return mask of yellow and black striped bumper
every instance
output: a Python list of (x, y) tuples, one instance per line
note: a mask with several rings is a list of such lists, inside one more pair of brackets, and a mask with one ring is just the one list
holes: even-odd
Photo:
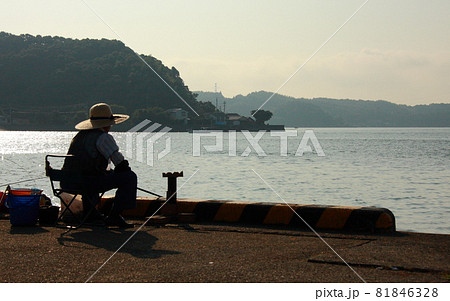
[[(306, 223), (314, 229), (331, 230), (375, 232), (394, 232), (396, 227), (394, 214), (389, 210), (384, 208), (307, 205), (295, 204), (265, 203), (188, 199), (177, 199), (177, 213), (194, 213), (196, 222), (216, 222), (258, 225), (282, 225), (302, 229), (309, 229)], [(146, 198), (139, 198), (137, 202), (137, 208), (125, 211), (123, 216), (132, 217), (147, 217), (153, 215), (158, 208), (164, 203), (164, 199)]]

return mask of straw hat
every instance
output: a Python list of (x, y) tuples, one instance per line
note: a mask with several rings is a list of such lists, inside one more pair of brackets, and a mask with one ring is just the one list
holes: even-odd
[(75, 127), (78, 130), (85, 130), (101, 128), (121, 123), (127, 120), (129, 117), (128, 115), (118, 114), (112, 114), (111, 108), (108, 104), (104, 103), (99, 103), (94, 105), (90, 108), (89, 119), (88, 119), (77, 124)]

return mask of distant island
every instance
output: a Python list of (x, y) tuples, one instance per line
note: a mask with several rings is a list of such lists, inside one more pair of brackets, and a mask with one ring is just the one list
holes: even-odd
[[(381, 100), (377, 101), (342, 99), (316, 98), (312, 99), (290, 97), (276, 94), (262, 108), (273, 113), (270, 124), (284, 124), (288, 127), (450, 127), (450, 104), (410, 105), (400, 105)], [(196, 91), (198, 101), (212, 101), (216, 99), (219, 104), (226, 103), (227, 111), (245, 114), (262, 105), (273, 94), (265, 91), (254, 92), (245, 96), (239, 95), (232, 98), (225, 98), (221, 93)]]
[(285, 125), (292, 127), (379, 126), (450, 126), (450, 104), (436, 104), (424, 106), (403, 106), (383, 101), (316, 99), (298, 99), (276, 94), (260, 111), (255, 112), (272, 93), (262, 91), (227, 99), (219, 93), (190, 91), (175, 67), (168, 67), (152, 55), (140, 55), (178, 94), (186, 104), (151, 70), (140, 60), (132, 50), (117, 40), (74, 39), (24, 34), (18, 36), (0, 31), (0, 130), (73, 130), (73, 126), (80, 121), (86, 119), (89, 106), (101, 100), (112, 105), (113, 111), (130, 115), (132, 121), (117, 126), (114, 130), (125, 131), (131, 126), (147, 119), (170, 127), (175, 131), (187, 131), (199, 129), (222, 130), (283, 130)]
[(283, 126), (275, 126), (264, 124), (267, 119), (250, 117), (250, 111), (243, 116), (232, 112), (222, 112), (211, 103), (196, 100), (197, 95), (189, 90), (175, 67), (168, 68), (161, 61), (150, 55), (139, 55), (169, 84), (184, 101), (183, 101), (149, 68), (136, 55), (132, 50), (119, 41), (86, 39), (81, 40), (47, 36), (15, 35), (0, 31), (0, 129), (9, 130), (72, 130), (76, 123), (87, 118), (89, 107), (96, 102), (103, 101), (109, 103), (114, 111), (130, 115), (132, 121), (115, 127), (115, 130), (126, 131), (132, 123), (136, 124), (146, 119), (171, 127), (173, 131), (187, 131), (199, 129), (212, 129), (235, 130), (284, 129)]

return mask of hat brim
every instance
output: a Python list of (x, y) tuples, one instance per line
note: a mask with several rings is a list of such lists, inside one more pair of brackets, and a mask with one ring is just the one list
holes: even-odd
[(75, 126), (75, 129), (79, 130), (83, 130), (96, 129), (105, 127), (113, 125), (119, 124), (129, 119), (129, 115), (119, 114), (114, 114), (112, 119), (100, 119), (94, 120), (88, 119), (79, 123)]

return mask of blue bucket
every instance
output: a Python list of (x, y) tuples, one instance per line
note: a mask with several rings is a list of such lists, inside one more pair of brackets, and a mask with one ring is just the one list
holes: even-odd
[(18, 226), (35, 226), (38, 220), (40, 199), (40, 195), (15, 195), (9, 194), (7, 200), (7, 206), (9, 209), (10, 217), (10, 221), (11, 225)]

